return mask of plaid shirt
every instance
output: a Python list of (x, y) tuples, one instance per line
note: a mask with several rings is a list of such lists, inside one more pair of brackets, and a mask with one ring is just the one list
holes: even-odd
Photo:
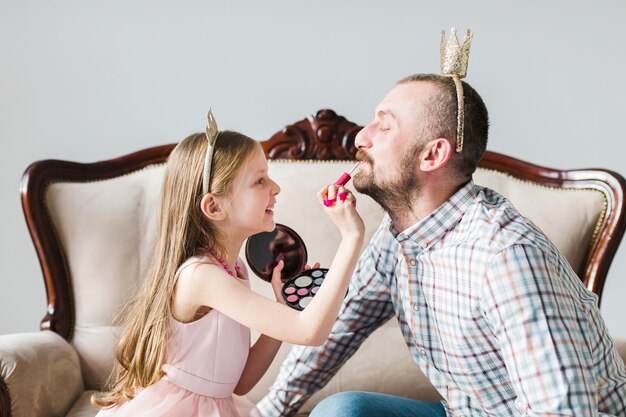
[(508, 200), (489, 189), (476, 186), (470, 181), (433, 213), (401, 233), (394, 232), (390, 218), (386, 216), (360, 259), (338, 319), (327, 341), (320, 347), (293, 347), (270, 391), (258, 406), (264, 416), (291, 416), (316, 391), (325, 385), (341, 366), (373, 331), (395, 315), (413, 357), (444, 399), (443, 403), (449, 416), (626, 416), (626, 372), (597, 308), (597, 296), (586, 289), (563, 256), (540, 230), (516, 210)]

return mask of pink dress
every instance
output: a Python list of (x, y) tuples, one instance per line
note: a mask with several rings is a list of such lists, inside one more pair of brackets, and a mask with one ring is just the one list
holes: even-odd
[[(213, 417), (239, 417), (260, 416), (258, 410), (244, 397), (233, 396), (233, 392), (244, 368), (248, 356), (250, 344), (250, 332), (248, 328), (214, 309), (203, 317), (190, 323), (182, 323), (170, 317), (170, 337), (168, 342), (166, 364), (162, 367), (166, 375), (158, 382), (140, 391), (132, 400), (112, 408), (100, 411), (96, 417), (184, 416)], [(212, 263), (208, 257), (193, 257), (184, 262), (177, 272), (177, 278), (182, 270), (190, 265), (200, 263)], [(243, 285), (250, 286), (247, 279), (234, 278)]]

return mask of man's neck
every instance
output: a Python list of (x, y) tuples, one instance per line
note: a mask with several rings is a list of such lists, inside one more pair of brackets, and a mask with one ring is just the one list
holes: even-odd
[(420, 193), (415, 196), (411, 199), (411, 205), (410, 209), (404, 210), (399, 210), (388, 212), (392, 221), (394, 229), (398, 232), (404, 231), (432, 213), (453, 196), (467, 181), (461, 183), (451, 184), (439, 184), (435, 186), (424, 186)]

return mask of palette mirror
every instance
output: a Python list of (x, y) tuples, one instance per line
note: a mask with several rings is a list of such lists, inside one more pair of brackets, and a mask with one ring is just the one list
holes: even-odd
[(305, 269), (307, 258), (307, 251), (303, 240), (294, 230), (282, 224), (277, 223), (274, 232), (264, 232), (251, 236), (246, 243), (245, 255), (250, 269), (263, 280), (270, 282), (273, 269), (281, 259), (285, 264), (281, 274), (281, 279), (284, 283), (282, 294), (285, 301), (290, 307), (301, 310), (307, 306), (317, 292), (325, 277), (328, 269), (320, 268)]

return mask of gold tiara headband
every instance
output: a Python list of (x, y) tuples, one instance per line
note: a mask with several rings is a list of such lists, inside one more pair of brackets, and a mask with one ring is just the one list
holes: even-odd
[(213, 157), (215, 146), (216, 141), (219, 133), (216, 121), (210, 109), (207, 115), (207, 125), (205, 130), (205, 134), (208, 142), (207, 146), (207, 150), (205, 158), (204, 168), (203, 175), (203, 195), (208, 193), (210, 190), (210, 177)]
[(445, 39), (445, 29), (442, 33), (440, 52), (441, 75), (448, 76), (452, 78), (455, 84), (457, 96), (457, 129), (456, 152), (461, 152), (463, 148), (464, 126), (464, 97), (461, 79), (466, 76), (470, 49), (473, 33), (468, 28), (461, 46), (456, 35), (456, 29), (452, 27), (450, 38), (447, 46)]

